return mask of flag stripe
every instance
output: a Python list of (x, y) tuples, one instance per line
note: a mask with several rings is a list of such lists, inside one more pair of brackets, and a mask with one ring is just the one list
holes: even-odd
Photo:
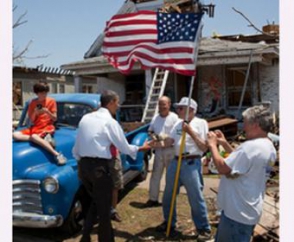
[(147, 20), (144, 20), (136, 18), (132, 19), (131, 19), (123, 21), (117, 22), (119, 21), (113, 22), (108, 26), (108, 31), (110, 31), (116, 27), (127, 26), (136, 25), (140, 26), (145, 25), (156, 26), (157, 21), (156, 21), (155, 17), (154, 19)]
[[(174, 59), (169, 58), (165, 58), (159, 59), (157, 55), (156, 54), (156, 58), (152, 55), (147, 52), (134, 51), (131, 56), (127, 57), (129, 58), (118, 59), (118, 63), (121, 65), (127, 65), (132, 57), (135, 56), (137, 57), (135, 58), (150, 60), (148, 61), (156, 63), (161, 64), (165, 63), (167, 64), (171, 64), (175, 63)], [(178, 64), (192, 64), (193, 62), (191, 59), (187, 58), (178, 58), (176, 62)]]
[[(104, 48), (103, 52), (107, 55), (107, 53), (111, 53), (111, 48), (108, 49), (107, 47), (116, 47), (131, 46), (135, 46), (141, 43), (142, 43), (142, 41), (139, 39), (137, 40), (122, 41), (118, 42), (110, 42), (104, 43)], [(147, 43), (152, 43), (156, 44), (156, 40), (150, 39), (151, 40), (146, 39), (144, 42)]]
[(184, 47), (180, 47), (170, 48), (170, 47), (158, 49), (155, 48), (150, 45), (144, 44), (140, 45), (135, 46), (137, 47), (125, 48), (119, 48), (121, 47), (116, 48), (112, 48), (111, 53), (112, 55), (116, 55), (117, 57), (126, 56), (133, 50), (136, 48), (138, 49), (143, 48), (144, 48), (147, 50), (149, 50), (156, 54), (179, 54), (188, 53), (192, 54), (193, 52), (193, 50), (191, 48), (183, 46)]
[(106, 56), (111, 64), (125, 74), (129, 73), (136, 61), (139, 61), (143, 69), (157, 67), (166, 69), (180, 73), (184, 75), (191, 75), (195, 74), (195, 56), (194, 51), (196, 46), (195, 37), (197, 31), (196, 26), (198, 20), (192, 15), (177, 14), (175, 15), (158, 13), (150, 11), (140, 11), (136, 13), (116, 15), (108, 22), (105, 31), (105, 36), (102, 49), (103, 55)]
[(112, 32), (108, 33), (105, 39), (105, 41), (112, 41), (110, 40), (114, 37), (118, 37), (123, 36), (123, 37), (127, 35), (129, 36), (134, 35), (134, 36), (139, 35), (139, 36), (137, 37), (141, 37), (140, 35), (153, 34), (155, 34), (157, 37), (157, 30), (155, 29), (144, 29), (140, 28), (138, 29), (134, 29), (130, 30), (120, 31)]

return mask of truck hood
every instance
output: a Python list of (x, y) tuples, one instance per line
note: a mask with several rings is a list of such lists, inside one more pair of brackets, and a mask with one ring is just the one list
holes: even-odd
[[(42, 177), (58, 167), (54, 156), (50, 153), (44, 149), (37, 145), (31, 142), (13, 141), (13, 180), (22, 179), (38, 179), (38, 177)], [(66, 165), (73, 164), (74, 159), (72, 156), (71, 151), (74, 144), (76, 134), (76, 130), (69, 128), (59, 128), (55, 133), (54, 138), (56, 146), (56, 150), (63, 153), (67, 157), (68, 161)]]

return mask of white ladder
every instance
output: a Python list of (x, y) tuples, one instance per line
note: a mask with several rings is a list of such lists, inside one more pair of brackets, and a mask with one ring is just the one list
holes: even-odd
[(146, 102), (141, 122), (150, 122), (155, 114), (157, 114), (158, 110), (158, 98), (162, 96), (164, 92), (169, 72), (168, 70), (164, 70), (157, 68), (156, 69), (153, 78), (152, 82)]

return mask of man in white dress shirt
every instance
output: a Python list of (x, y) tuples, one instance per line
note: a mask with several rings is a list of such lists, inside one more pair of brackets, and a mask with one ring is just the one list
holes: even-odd
[(83, 234), (81, 242), (91, 242), (90, 234), (97, 216), (99, 217), (98, 236), (100, 242), (114, 242), (114, 237), (110, 214), (112, 201), (112, 196), (114, 185), (109, 170), (109, 163), (112, 158), (110, 147), (112, 143), (120, 152), (131, 156), (134, 160), (139, 151), (151, 149), (147, 141), (140, 147), (128, 144), (123, 131), (120, 125), (113, 117), (119, 107), (119, 96), (113, 91), (107, 90), (101, 94), (101, 106), (97, 111), (84, 115), (80, 122), (75, 144), (73, 148), (73, 155), (78, 161), (79, 177), (92, 199), (91, 205), (87, 214), (84, 225)]

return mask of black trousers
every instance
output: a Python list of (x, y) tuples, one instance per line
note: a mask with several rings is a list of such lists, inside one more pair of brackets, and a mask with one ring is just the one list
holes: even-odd
[(91, 198), (91, 204), (89, 209), (87, 213), (83, 231), (83, 237), (89, 237), (91, 233), (94, 224), (97, 220), (97, 216), (99, 217), (98, 234), (98, 238), (99, 242), (114, 242), (114, 235), (112, 226), (111, 221), (110, 213), (112, 201), (113, 183), (112, 179), (109, 172), (108, 159), (94, 158), (82, 157), (78, 164), (79, 173), (79, 177), (85, 187)]

